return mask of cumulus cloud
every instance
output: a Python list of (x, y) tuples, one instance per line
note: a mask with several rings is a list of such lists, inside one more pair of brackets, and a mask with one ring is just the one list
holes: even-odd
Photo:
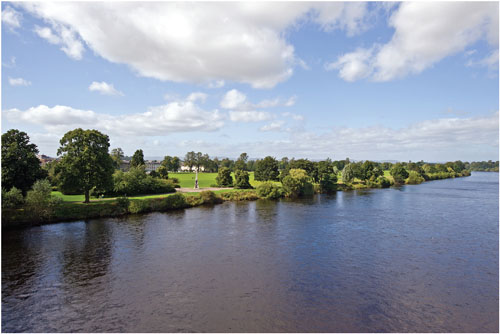
[(21, 26), (20, 22), (22, 17), (22, 15), (11, 7), (9, 6), (5, 6), (5, 7), (2, 11), (2, 23), (3, 23), (11, 29), (19, 28)]
[(12, 86), (29, 86), (31, 85), (31, 81), (26, 80), (22, 78), (10, 78), (9, 76), (9, 84)]
[(6, 118), (13, 123), (22, 123), (33, 124), (41, 126), (51, 133), (62, 134), (69, 130), (79, 127), (96, 128), (106, 133), (118, 136), (161, 136), (177, 132), (206, 131), (214, 131), (220, 129), (224, 124), (223, 117), (217, 110), (211, 111), (206, 111), (200, 108), (192, 101), (187, 100), (174, 101), (167, 104), (153, 107), (142, 113), (119, 115), (120, 116), (98, 113), (91, 110), (82, 110), (66, 106), (57, 105), (53, 107), (41, 105), (24, 110), (10, 109), (3, 112)]
[(88, 86), (89, 91), (94, 91), (98, 92), (103, 95), (119, 95), (123, 96), (124, 94), (114, 88), (113, 84), (109, 84), (103, 81), (104, 82), (97, 82), (95, 81), (91, 83), (89, 87)]
[(300, 121), (304, 120), (304, 117), (301, 115), (289, 112), (285, 112), (281, 114), (281, 115), (285, 117), (289, 117), (293, 119), (293, 120)]
[[(493, 48), (498, 49), (498, 2), (403, 2), (390, 18), (389, 25), (395, 29), (392, 39), (387, 44), (376, 44), (369, 48), (360, 48), (353, 52), (342, 55), (335, 61), (325, 65), (327, 70), (339, 70), (339, 76), (348, 82), (366, 78), (376, 81), (387, 81), (403, 77), (409, 74), (417, 74), (446, 57), (465, 50), (470, 45), (482, 39), (486, 40)], [(499, 59), (492, 57), (491, 62)]]
[(140, 75), (157, 79), (181, 82), (203, 83), (220, 88), (225, 81), (246, 83), (255, 88), (270, 88), (292, 76), (295, 66), (304, 64), (295, 54), (294, 48), (286, 39), (286, 29), (305, 21), (311, 21), (321, 26), (323, 30), (344, 29), (349, 35), (364, 30), (367, 15), (366, 4), (360, 3), (255, 2), (223, 3), (158, 2), (144, 3), (118, 2), (36, 2), (17, 4), (32, 14), (44, 20), (48, 26), (37, 29), (39, 35), (54, 44), (62, 44), (62, 50), (75, 59), (81, 59), (85, 44), (97, 54), (111, 62), (127, 64)]

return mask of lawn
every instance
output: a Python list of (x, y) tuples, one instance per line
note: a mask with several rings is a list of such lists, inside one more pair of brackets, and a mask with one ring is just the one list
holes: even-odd
[[(169, 173), (169, 177), (178, 179), (181, 187), (192, 188), (194, 187), (195, 177), (196, 173)], [(216, 182), (217, 173), (199, 173), (198, 176), (199, 187), (203, 188), (217, 185)], [(254, 172), (249, 172), (249, 180), (251, 185), (255, 187), (263, 182), (254, 180)], [(234, 181), (234, 172), (232, 174), (233, 179)]]

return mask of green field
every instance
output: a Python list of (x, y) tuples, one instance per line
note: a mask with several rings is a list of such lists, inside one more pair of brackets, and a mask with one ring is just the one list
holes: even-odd
[[(170, 178), (177, 178), (179, 181), (181, 187), (192, 188), (194, 187), (195, 177), (196, 173), (172, 173), (168, 173)], [(216, 186), (216, 181), (217, 173), (199, 173), (198, 176), (199, 187), (203, 188), (207, 187)], [(251, 185), (255, 187), (261, 183), (261, 181), (254, 181), (254, 172), (249, 172), (249, 180)], [(234, 181), (234, 173), (231, 173), (233, 179)]]

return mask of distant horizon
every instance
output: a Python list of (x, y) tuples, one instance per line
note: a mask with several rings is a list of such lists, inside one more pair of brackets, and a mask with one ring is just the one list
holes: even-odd
[(499, 2), (261, 2), (255, 3), (165, 2), (145, 3), (123, 2), (2, 2), (2, 132), (12, 129), (24, 130), (43, 153), (54, 157), (63, 134), (76, 128), (96, 129), (109, 136), (111, 149), (120, 147), (129, 155), (141, 148), (147, 157), (182, 156), (189, 151), (237, 157), (243, 151), (251, 157), (299, 157), (317, 160), (341, 156), (355, 160), (434, 161), (496, 161), (499, 157)]

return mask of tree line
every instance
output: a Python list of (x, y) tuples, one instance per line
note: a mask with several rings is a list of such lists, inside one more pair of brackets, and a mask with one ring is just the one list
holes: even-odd
[[(87, 204), (92, 194), (120, 195), (124, 196), (174, 192), (179, 185), (175, 178), (169, 178), (169, 172), (180, 170), (181, 164), (193, 170), (218, 173), (216, 180), (218, 186), (245, 189), (252, 188), (249, 181), (249, 172), (254, 172), (255, 180), (264, 182), (260, 191), (272, 197), (281, 192), (290, 196), (302, 195), (314, 192), (334, 192), (340, 183), (344, 186), (388, 187), (393, 184), (414, 184), (429, 180), (468, 175), (470, 170), (498, 171), (498, 162), (467, 162), (457, 161), (444, 163), (408, 162), (391, 163), (387, 162), (361, 161), (356, 162), (346, 159), (334, 161), (330, 159), (316, 161), (283, 157), (279, 160), (269, 155), (262, 159), (250, 160), (247, 153), (242, 153), (236, 160), (213, 158), (200, 152), (189, 151), (182, 160), (175, 156), (165, 156), (158, 168), (148, 174), (145, 170), (144, 152), (139, 148), (131, 157), (126, 157), (121, 147), (110, 150), (109, 137), (96, 130), (84, 130), (80, 128), (67, 132), (61, 139), (57, 154), (59, 158), (42, 167), (40, 161), (37, 157), (38, 149), (26, 133), (13, 128), (2, 135), (2, 204), (14, 206), (27, 199), (31, 190), (31, 198), (37, 197), (33, 192), (43, 193), (50, 198), (50, 190), (58, 190), (65, 194), (84, 194)], [(126, 171), (119, 170), (123, 160), (130, 160), (130, 169)], [(392, 180), (384, 174), (385, 170), (390, 173)], [(280, 182), (282, 186), (277, 186), (272, 182)]]

